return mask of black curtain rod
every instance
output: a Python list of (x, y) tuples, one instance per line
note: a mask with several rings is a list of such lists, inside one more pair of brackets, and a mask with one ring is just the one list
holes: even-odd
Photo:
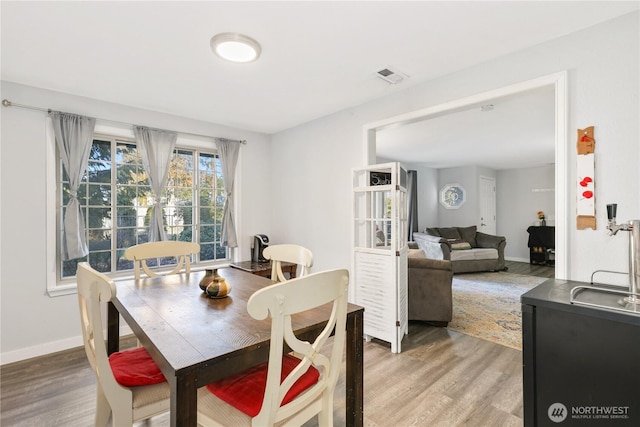
[[(44, 108), (26, 105), (14, 103), (6, 99), (3, 99), (1, 104), (5, 107), (15, 107), (22, 108), (50, 113), (54, 110)], [(209, 135), (198, 134), (186, 132), (177, 131), (177, 133), (194, 136), (201, 137), (219, 139), (228, 139), (226, 138), (219, 138), (213, 137)], [(97, 118), (97, 120), (130, 126), (134, 126), (134, 124), (130, 123), (111, 120), (107, 119)], [(248, 142), (245, 140), (233, 140), (229, 139), (229, 140), (238, 142), (242, 144), (246, 144)]]

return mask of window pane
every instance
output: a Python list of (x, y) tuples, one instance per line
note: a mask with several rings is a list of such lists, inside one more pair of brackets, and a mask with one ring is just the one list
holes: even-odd
[(215, 256), (215, 245), (213, 244), (201, 244), (200, 259), (200, 260), (204, 261), (205, 260), (212, 260), (216, 259)]
[(228, 258), (227, 247), (219, 246), (217, 246), (216, 249), (216, 259), (224, 259)]
[(87, 261), (87, 260), (86, 256), (84, 258), (66, 261), (62, 261), (62, 272), (61, 277), (64, 278), (68, 277), (72, 277), (76, 275), (77, 267), (78, 263)]
[(93, 142), (90, 153), (89, 160), (98, 160), (105, 161), (111, 163), (111, 141), (99, 140), (95, 139)]
[(200, 229), (199, 238), (201, 243), (206, 242), (213, 242), (215, 241), (215, 237), (214, 235), (215, 231), (215, 227), (209, 226), (201, 226)]
[(88, 222), (87, 224), (88, 228), (111, 228), (111, 208), (91, 208), (91, 207), (87, 210), (89, 211)]
[(133, 267), (133, 262), (132, 260), (128, 260), (124, 258), (124, 250), (118, 250), (117, 253), (117, 271), (128, 270), (132, 270), (134, 266)]
[(128, 164), (124, 165), (117, 165), (117, 180), (118, 184), (128, 184), (132, 185), (140, 182), (146, 180), (146, 176), (143, 171), (140, 170), (138, 165), (131, 165)]
[(193, 152), (182, 150), (176, 150), (170, 166), (168, 186), (171, 187), (193, 187)]
[(190, 227), (184, 227), (180, 230), (176, 230), (177, 234), (177, 239), (175, 240), (182, 241), (193, 242), (193, 227), (188, 226)]
[(90, 251), (111, 250), (111, 230), (88, 230), (88, 246)]
[(94, 184), (90, 184), (87, 186), (88, 190), (88, 204), (94, 206), (111, 206), (111, 186), (107, 184), (108, 185)]
[(109, 162), (95, 161), (89, 161), (87, 168), (87, 176), (89, 182), (96, 182), (107, 183), (111, 182), (111, 165)]
[(89, 263), (91, 267), (100, 272), (107, 273), (111, 272), (111, 252), (109, 251), (107, 252), (97, 252), (89, 254)]
[(137, 240), (138, 240), (137, 244), (145, 243), (149, 241), (149, 229), (148, 227), (146, 228), (138, 228), (137, 233)]
[(132, 207), (117, 207), (117, 216), (118, 214), (117, 223), (118, 227), (136, 227), (136, 210)]
[(124, 249), (128, 248), (137, 244), (136, 233), (136, 228), (119, 228), (117, 234), (117, 240), (116, 247), (119, 249)]
[(129, 143), (118, 141), (116, 149), (116, 162), (119, 164), (127, 163), (128, 164), (137, 164), (142, 163), (138, 153), (135, 143)]

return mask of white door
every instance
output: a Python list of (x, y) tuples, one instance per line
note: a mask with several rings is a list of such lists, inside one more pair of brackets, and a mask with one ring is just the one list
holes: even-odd
[(494, 178), (481, 176), (480, 179), (480, 220), (478, 230), (487, 234), (496, 235), (496, 184)]

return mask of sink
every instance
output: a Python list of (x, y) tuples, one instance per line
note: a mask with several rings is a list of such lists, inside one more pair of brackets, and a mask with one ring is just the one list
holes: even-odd
[(605, 310), (619, 311), (635, 315), (640, 317), (640, 294), (631, 294), (628, 289), (622, 288), (617, 289), (610, 287), (591, 285), (580, 285), (572, 288), (570, 298), (571, 304), (583, 305)]

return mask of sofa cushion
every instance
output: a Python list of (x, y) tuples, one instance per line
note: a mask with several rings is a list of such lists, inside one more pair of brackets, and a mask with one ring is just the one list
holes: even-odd
[(491, 248), (472, 248), (474, 249), (451, 251), (451, 261), (462, 261), (481, 260), (485, 260), (498, 259), (498, 250)]
[(433, 236), (441, 237), (438, 229), (436, 228), (426, 228), (426, 233)]
[(469, 243), (474, 248), (478, 246), (476, 240), (476, 236), (477, 228), (474, 224), (474, 226), (464, 227), (458, 227), (458, 231), (461, 237), (461, 239)]
[(451, 227), (447, 228), (440, 228), (438, 229), (441, 237), (448, 239), (460, 240), (463, 238), (462, 237), (459, 232), (457, 227)]

